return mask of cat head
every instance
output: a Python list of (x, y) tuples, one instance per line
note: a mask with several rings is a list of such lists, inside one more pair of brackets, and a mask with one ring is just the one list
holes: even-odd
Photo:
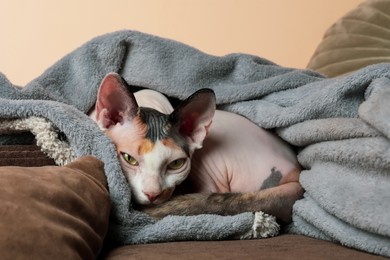
[(176, 186), (186, 179), (190, 171), (192, 154), (197, 149), (201, 148), (213, 118), (216, 107), (215, 95), (211, 89), (203, 89), (196, 92), (181, 103), (168, 115), (161, 113), (151, 108), (139, 107), (134, 94), (129, 91), (129, 87), (123, 79), (116, 73), (110, 73), (103, 80), (100, 86), (95, 108), (96, 116), (95, 120), (101, 128), (116, 146), (122, 169), (132, 190), (133, 199), (136, 203), (145, 205), (162, 203), (170, 198)]

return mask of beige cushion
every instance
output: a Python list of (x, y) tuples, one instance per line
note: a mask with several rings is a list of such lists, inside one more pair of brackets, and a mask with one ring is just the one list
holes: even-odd
[(351, 11), (341, 18), (331, 27), (327, 30), (322, 41), (319, 45), (308, 64), (307, 68), (317, 71), (327, 76), (332, 77), (352, 72), (368, 65), (385, 62), (390, 62), (390, 0), (370, 0), (364, 2), (355, 9)]
[(108, 226), (110, 204), (106, 181), (103, 169), (103, 163), (93, 157), (83, 157), (65, 167), (52, 166), (36, 167), (23, 167), (11, 166), (0, 167), (0, 250), (2, 259), (94, 259), (101, 249)]

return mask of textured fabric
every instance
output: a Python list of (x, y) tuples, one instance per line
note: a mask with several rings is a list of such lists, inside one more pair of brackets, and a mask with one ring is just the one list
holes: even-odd
[(0, 166), (24, 166), (29, 167), (40, 166), (53, 165), (55, 164), (53, 159), (49, 158), (42, 152), (38, 146), (34, 145), (0, 145)]
[(57, 131), (52, 125), (52, 124), (43, 118), (39, 117), (32, 117), (7, 120), (2, 120), (0, 126), (0, 133), (14, 133), (12, 132), (27, 133), (31, 132), (34, 136), (36, 145), (40, 147), (41, 150), (51, 158), (54, 159), (56, 165), (62, 166), (76, 159), (76, 157), (73, 151), (69, 146), (67, 142), (59, 138)]
[[(83, 157), (64, 167), (53, 166), (37, 167), (18, 167), (14, 166), (0, 167), (0, 228), (1, 232), (0, 239), (0, 250), (2, 259), (54, 259), (58, 258), (65, 259), (95, 259), (102, 247), (104, 238), (108, 229), (110, 204), (102, 162), (92, 157)], [(21, 154), (18, 161), (22, 161)]]
[[(208, 55), (181, 43), (133, 31), (120, 31), (95, 38), (63, 58), (22, 89), (17, 88), (3, 76), (0, 80), (0, 118), (38, 116), (47, 118), (62, 132), (78, 156), (91, 154), (104, 161), (112, 205), (110, 232), (112, 238), (123, 244), (186, 240), (219, 240), (231, 238), (252, 226), (253, 214), (248, 212), (233, 216), (200, 215), (188, 217), (170, 216), (156, 222), (131, 207), (131, 192), (121, 171), (114, 146), (92, 121), (85, 114), (94, 105), (100, 81), (110, 71), (119, 72), (130, 85), (157, 90), (171, 97), (181, 99), (185, 98), (200, 88), (209, 87), (215, 91), (219, 108), (241, 114), (260, 126), (274, 129), (284, 140), (300, 148), (298, 158), (304, 169), (301, 176), (301, 182), (306, 191), (305, 197), (294, 205), (292, 226), (289, 231), (329, 240), (370, 252), (390, 256), (390, 194), (384, 191), (390, 190), (389, 170), (390, 166), (390, 127), (388, 123), (390, 116), (390, 64), (382, 64), (366, 67), (344, 77), (328, 79), (312, 71), (283, 68), (261, 58), (242, 54), (235, 54), (219, 57)], [(0, 136), (0, 141), (12, 141), (6, 136)], [(319, 209), (314, 212), (313, 203)]]
[(347, 248), (327, 242), (314, 239), (298, 235), (283, 235), (278, 237), (261, 240), (239, 241), (201, 242), (181, 242), (125, 246), (114, 249), (108, 253), (105, 259), (109, 260), (142, 259), (169, 259), (173, 260), (178, 259), (286, 259), (315, 260), (344, 259), (365, 260), (386, 259), (383, 257), (372, 255)]
[(331, 77), (349, 73), (368, 65), (384, 62), (390, 62), (390, 1), (386, 0), (369, 0), (364, 2), (355, 9), (351, 11), (337, 21), (333, 26), (328, 29), (323, 38), (309, 62), (307, 68), (312, 69)]

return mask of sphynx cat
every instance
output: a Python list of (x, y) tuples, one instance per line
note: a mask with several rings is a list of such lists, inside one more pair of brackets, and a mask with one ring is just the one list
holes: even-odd
[(295, 154), (289, 146), (274, 134), (259, 127), (246, 118), (233, 113), (217, 110), (214, 92), (208, 89), (199, 90), (181, 103), (174, 109), (167, 98), (159, 92), (148, 90), (142, 90), (133, 94), (124, 80), (117, 73), (109, 73), (103, 80), (99, 89), (96, 105), (89, 114), (116, 146), (122, 169), (131, 188), (134, 203), (142, 210), (156, 219), (169, 215), (182, 215), (209, 214), (232, 215), (244, 212), (254, 212), (261, 211), (276, 216), (281, 223), (291, 223), (292, 205), (303, 196), (303, 190), (298, 181), (300, 170)]

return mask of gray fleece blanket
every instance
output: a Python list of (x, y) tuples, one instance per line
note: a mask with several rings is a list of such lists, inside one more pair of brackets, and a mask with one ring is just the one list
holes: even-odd
[[(225, 217), (213, 215), (202, 215), (190, 217), (170, 216), (155, 222), (144, 214), (132, 209), (130, 192), (115, 155), (115, 148), (94, 123), (86, 115), (95, 102), (100, 81), (109, 72), (119, 72), (130, 85), (153, 89), (175, 98), (184, 99), (198, 89), (207, 87), (215, 91), (219, 108), (243, 115), (262, 127), (275, 130), (283, 139), (299, 149), (298, 158), (303, 167), (300, 180), (306, 191), (305, 197), (294, 205), (293, 222), (287, 231), (337, 242), (347, 246), (390, 257), (390, 64), (380, 64), (364, 68), (350, 75), (339, 78), (327, 79), (312, 71), (285, 68), (258, 57), (242, 54), (235, 54), (219, 57), (208, 55), (181, 43), (133, 31), (121, 31), (94, 38), (60, 60), (23, 88), (16, 87), (0, 74), (0, 118), (4, 119), (37, 116), (50, 120), (62, 133), (78, 156), (92, 154), (104, 161), (113, 208), (110, 229), (111, 238), (122, 244), (156, 242), (180, 240), (207, 240), (228, 239), (251, 227), (254, 214), (248, 213)], [(20, 142), (20, 136), (0, 135), (0, 144)]]

